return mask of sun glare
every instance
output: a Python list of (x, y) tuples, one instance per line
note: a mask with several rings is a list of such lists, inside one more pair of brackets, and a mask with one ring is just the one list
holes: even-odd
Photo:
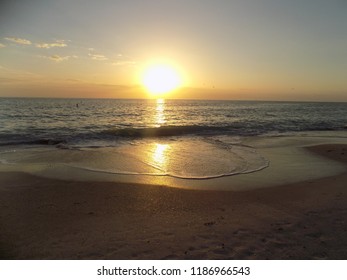
[(153, 96), (157, 96), (168, 93), (178, 88), (182, 84), (181, 78), (175, 68), (167, 64), (156, 64), (150, 66), (144, 70), (142, 78), (142, 83), (148, 92)]
[(164, 166), (167, 160), (167, 155), (169, 147), (169, 145), (167, 144), (162, 144), (156, 143), (154, 148), (153, 159), (154, 162), (156, 166), (161, 167), (159, 168), (164, 169), (165, 166)]

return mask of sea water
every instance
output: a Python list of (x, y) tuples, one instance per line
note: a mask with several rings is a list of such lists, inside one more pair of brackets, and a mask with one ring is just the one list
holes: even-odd
[(162, 177), (203, 180), (235, 175), (254, 173), (265, 169), (271, 165), (271, 157), (261, 149), (278, 145), (283, 146), (280, 139), (298, 139), (294, 137), (311, 139), (308, 144), (316, 137), (334, 136), (342, 141), (346, 141), (347, 113), (347, 103), (339, 103), (224, 101), (166, 100), (68, 99), (0, 98), (0, 167), (5, 170), (18, 168), (30, 172), (57, 170), (62, 169), (77, 173), (81, 171), (105, 174)]

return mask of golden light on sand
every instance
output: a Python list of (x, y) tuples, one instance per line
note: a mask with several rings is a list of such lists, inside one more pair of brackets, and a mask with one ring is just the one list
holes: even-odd
[(143, 71), (142, 80), (142, 85), (146, 88), (147, 92), (156, 97), (170, 92), (176, 89), (182, 85), (182, 79), (178, 71), (174, 67), (169, 64), (161, 63), (157, 63), (159, 64), (154, 64), (150, 65)]

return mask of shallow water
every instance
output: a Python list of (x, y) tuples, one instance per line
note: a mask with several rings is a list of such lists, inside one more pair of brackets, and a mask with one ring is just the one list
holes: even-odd
[[(276, 156), (277, 151), (333, 141), (345, 143), (347, 138), (345, 127), (347, 123), (347, 107), (345, 103), (250, 102), (220, 101), (162, 100), (102, 100), (72, 99), (8, 99), (0, 98), (0, 170), (16, 170), (55, 177), (68, 178), (82, 176), (134, 181), (186, 186), (186, 180), (200, 180), (207, 180), (220, 185), (223, 178), (232, 176), (242, 178), (247, 174), (260, 182), (260, 173), (287, 182), (292, 175), (286, 175), (285, 169), (274, 169), (274, 165), (291, 166), (302, 175), (295, 177), (303, 179), (310, 174), (327, 175), (342, 171), (341, 167), (329, 162), (330, 168), (322, 168), (324, 164), (301, 151), (296, 158), (285, 152), (282, 156), (283, 160)], [(275, 170), (283, 175), (272, 174), (268, 171)], [(296, 166), (294, 161), (305, 161)]]
[(3, 149), (0, 154), (0, 158), (3, 164), (12, 165), (28, 164), (45, 165), (64, 165), (89, 171), (123, 175), (147, 175), (168, 176), (187, 179), (204, 179), (241, 174), (251, 173), (262, 169), (268, 167), (268, 161), (253, 148), (244, 146), (240, 144), (234, 144), (226, 143), (214, 138), (196, 138), (173, 139), (167, 140), (161, 139), (156, 141), (145, 139), (133, 141), (130, 143), (123, 143), (113, 147), (102, 147), (96, 148), (84, 147), (69, 149), (60, 149), (42, 146), (38, 147), (27, 147), (24, 149)]
[(213, 190), (231, 190), (236, 191), (275, 186), (320, 178), (339, 174), (346, 171), (346, 166), (341, 163), (323, 158), (307, 151), (305, 146), (327, 143), (342, 143), (347, 144), (347, 137), (320, 137), (316, 136), (312, 137), (303, 136), (269, 137), (248, 137), (236, 139), (228, 136), (212, 137), (199, 137), (179, 139), (143, 139), (112, 147), (92, 148), (88, 147), (68, 149), (63, 149), (47, 146), (28, 146), (24, 148), (8, 147), (0, 151), (0, 171), (21, 171), (46, 177), (60, 179), (84, 181), (102, 181), (125, 182), (163, 185), (182, 188)]

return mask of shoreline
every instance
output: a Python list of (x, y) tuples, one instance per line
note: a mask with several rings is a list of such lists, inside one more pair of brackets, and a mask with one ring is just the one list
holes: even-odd
[[(235, 158), (228, 153), (229, 158), (219, 161), (218, 158), (223, 158), (223, 149), (217, 149), (218, 156), (213, 156), (213, 160), (205, 156), (198, 158), (199, 150), (196, 146), (208, 148), (208, 141), (186, 138), (182, 140), (154, 139), (134, 144), (124, 143), (119, 146), (94, 149), (73, 150), (42, 146), (25, 148), (15, 147), (3, 151), (0, 161), (0, 172), (23, 172), (41, 177), (60, 180), (84, 182), (108, 182), (132, 184), (161, 185), (177, 188), (199, 190), (241, 191), (268, 187), (272, 187), (338, 175), (347, 171), (347, 165), (338, 160), (315, 152), (310, 147), (329, 143), (336, 145), (347, 144), (345, 132), (342, 138), (336, 135), (328, 137), (323, 132), (316, 135), (297, 135), (277, 137), (247, 137), (234, 144), (228, 142), (233, 140), (227, 137), (220, 139), (231, 150), (241, 151), (243, 146), (252, 148), (246, 152), (252, 156), (244, 154), (245, 158), (239, 157), (236, 152)], [(210, 175), (206, 177), (190, 177), (192, 171)], [(260, 171), (251, 171), (257, 168), (259, 158), (262, 162)], [(250, 168), (248, 160), (258, 162)], [(186, 159), (194, 149), (191, 161)], [(183, 151), (179, 151), (179, 157), (176, 153), (181, 147)], [(216, 150), (207, 150), (210, 154)], [(187, 171), (186, 176), (180, 177)], [(192, 163), (193, 169), (189, 168)], [(215, 140), (216, 144), (220, 140)]]
[[(18, 172), (14, 173), (0, 173), (0, 258), (5, 259), (347, 259), (347, 194), (345, 186), (347, 179), (347, 172), (338, 175), (275, 187), (241, 191), (193, 190), (173, 188), (155, 185), (140, 185), (131, 183), (66, 181), (39, 177)], [(347, 164), (347, 145), (327, 144), (307, 148), (313, 153)]]

